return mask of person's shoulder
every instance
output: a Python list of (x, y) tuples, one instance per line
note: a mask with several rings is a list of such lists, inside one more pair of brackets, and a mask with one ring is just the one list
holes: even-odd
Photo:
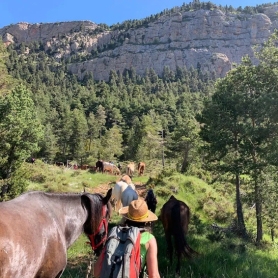
[(157, 242), (155, 236), (151, 234), (150, 235), (150, 236), (147, 241), (149, 245), (149, 246), (153, 246), (153, 247), (157, 246)]
[(144, 231), (142, 232), (141, 233), (141, 239), (147, 242), (148, 241), (153, 238), (154, 238), (154, 235), (148, 231)]

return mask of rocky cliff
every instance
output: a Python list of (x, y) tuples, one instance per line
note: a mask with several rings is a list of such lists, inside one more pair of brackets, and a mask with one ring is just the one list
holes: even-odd
[(278, 4), (264, 9), (263, 13), (252, 14), (225, 13), (219, 9), (182, 12), (162, 16), (144, 26), (133, 28), (127, 30), (99, 31), (97, 24), (89, 21), (32, 24), (24, 23), (7, 26), (0, 29), (0, 33), (5, 44), (38, 41), (43, 43), (44, 49), (55, 56), (57, 60), (66, 57), (77, 55), (79, 59), (68, 64), (68, 69), (81, 78), (88, 72), (92, 72), (95, 79), (108, 81), (110, 70), (122, 72), (126, 69), (134, 68), (138, 74), (144, 74), (147, 68), (152, 68), (160, 75), (166, 65), (174, 71), (178, 67), (199, 67), (203, 70), (214, 71), (217, 77), (223, 77), (234, 63), (239, 63), (244, 55), (250, 55), (255, 62), (253, 46), (261, 45), (278, 26), (277, 16)]

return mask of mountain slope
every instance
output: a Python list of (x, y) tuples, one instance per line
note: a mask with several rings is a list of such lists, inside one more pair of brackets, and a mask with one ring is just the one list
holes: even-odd
[(47, 53), (51, 54), (59, 61), (65, 58), (68, 63), (68, 70), (82, 78), (87, 73), (92, 73), (95, 79), (108, 81), (110, 70), (122, 72), (126, 69), (134, 68), (139, 75), (143, 75), (147, 69), (153, 68), (157, 74), (162, 75), (165, 67), (175, 71), (177, 67), (193, 67), (205, 72), (214, 73), (216, 77), (223, 77), (231, 68), (233, 63), (239, 63), (244, 55), (250, 55), (255, 62), (253, 47), (264, 42), (278, 25), (277, 18), (278, 5), (273, 5), (268, 7), (264, 7), (261, 13), (252, 14), (224, 11), (215, 5), (211, 8), (190, 10), (176, 9), (174, 13), (157, 15), (150, 20), (144, 21), (137, 25), (127, 24), (121, 25), (117, 28), (111, 28), (99, 25), (89, 21), (32, 24), (22, 23), (1, 28), (0, 33), (5, 44), (20, 43), (41, 42), (44, 49)]

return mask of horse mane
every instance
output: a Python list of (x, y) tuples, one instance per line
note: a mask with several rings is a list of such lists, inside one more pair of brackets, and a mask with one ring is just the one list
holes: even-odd
[(103, 206), (102, 201), (102, 195), (95, 193), (97, 194), (84, 193), (81, 197), (83, 204), (87, 209), (88, 213), (88, 216), (86, 221), (84, 224), (84, 232), (87, 234), (92, 234), (93, 232), (93, 227), (97, 227), (102, 217), (102, 210)]

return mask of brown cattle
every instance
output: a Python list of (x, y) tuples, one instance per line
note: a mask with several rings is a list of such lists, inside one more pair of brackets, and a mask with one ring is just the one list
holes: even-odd
[(139, 162), (138, 165), (138, 172), (140, 176), (144, 174), (145, 168), (146, 167), (144, 162)]

